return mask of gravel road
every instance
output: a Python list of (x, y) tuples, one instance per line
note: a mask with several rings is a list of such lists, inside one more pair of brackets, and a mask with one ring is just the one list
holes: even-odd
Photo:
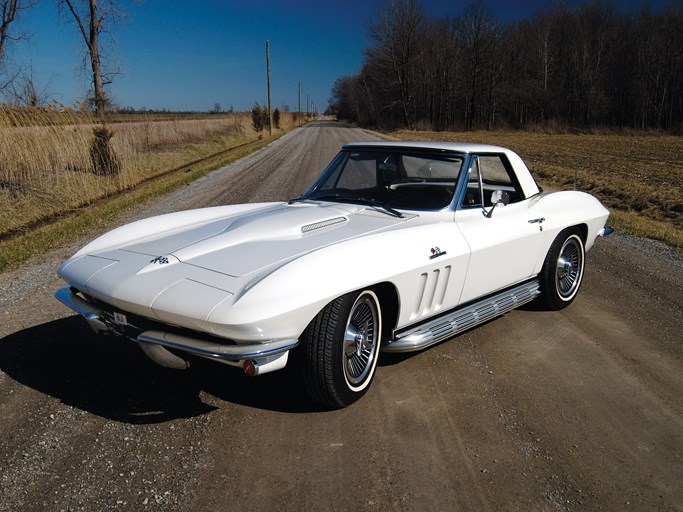
[[(550, 510), (683, 510), (683, 257), (660, 244), (615, 233), (588, 253), (583, 289), (571, 307), (557, 313), (518, 309), (477, 329), (418, 354), (382, 357), (371, 390), (361, 401), (342, 411), (324, 411), (308, 401), (294, 372), (287, 370), (249, 379), (233, 368), (201, 362), (185, 372), (166, 370), (149, 361), (134, 344), (95, 338), (84, 323), (51, 297), (61, 283), (55, 276), (56, 264), (83, 243), (65, 247), (0, 278), (0, 511), (71, 511), (366, 510)], [(300, 194), (345, 141), (369, 139), (366, 133), (334, 123), (317, 122), (294, 131), (262, 150), (134, 212), (121, 222), (166, 212), (209, 205), (284, 199)]]

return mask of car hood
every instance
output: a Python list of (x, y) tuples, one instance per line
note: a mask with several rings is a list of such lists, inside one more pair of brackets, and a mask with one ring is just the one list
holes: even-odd
[(153, 260), (158, 257), (180, 262), (235, 277), (242, 277), (323, 246), (391, 227), (402, 220), (364, 208), (311, 205), (282, 205), (264, 210), (215, 221), (155, 239), (131, 244), (118, 250), (153, 257), (139, 272), (153, 271), (165, 265)]
[[(392, 228), (414, 217), (397, 218), (382, 211), (355, 205), (337, 204), (276, 203), (238, 212), (232, 207), (224, 207), (225, 215), (219, 215), (223, 210), (214, 211), (209, 219), (182, 225), (186, 218), (181, 214), (158, 218), (156, 231), (134, 238), (135, 224), (125, 228), (118, 246), (96, 240), (62, 265), (59, 272), (65, 280), (97, 298), (133, 312), (148, 315), (151, 306), (158, 314), (160, 310), (191, 309), (188, 296), (202, 297), (201, 311), (196, 316), (205, 317), (207, 310), (233, 295), (242, 293), (249, 283), (303, 255), (324, 247)], [(150, 231), (150, 218), (143, 227)]]

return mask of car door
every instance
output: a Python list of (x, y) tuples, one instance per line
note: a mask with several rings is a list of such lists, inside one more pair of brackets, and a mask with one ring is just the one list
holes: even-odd
[[(460, 300), (461, 304), (531, 278), (543, 242), (543, 215), (538, 204), (538, 196), (526, 198), (505, 155), (501, 154), (473, 156), (470, 163), (467, 187), (455, 214), (455, 220), (470, 249), (470, 260)], [(493, 206), (491, 196), (496, 189), (508, 194), (510, 204)]]

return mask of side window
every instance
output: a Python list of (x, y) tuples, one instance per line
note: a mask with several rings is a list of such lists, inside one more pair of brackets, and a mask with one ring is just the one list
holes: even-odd
[(499, 156), (480, 156), (479, 159), (483, 180), (487, 183), (511, 186), (512, 182), (504, 164)]
[(480, 167), (479, 158), (475, 157), (472, 161), (471, 165), (468, 171), (468, 176), (467, 187), (463, 204), (464, 207), (481, 207), (482, 205), (481, 199), (480, 178)]
[[(491, 196), (494, 191), (499, 190), (507, 192), (511, 203), (521, 201), (524, 197), (520, 187), (504, 157), (500, 155), (481, 155), (474, 158), (467, 185), (467, 189), (463, 203), (464, 207), (482, 206), (482, 198), (484, 207), (492, 206)], [(482, 187), (480, 189), (480, 174)]]

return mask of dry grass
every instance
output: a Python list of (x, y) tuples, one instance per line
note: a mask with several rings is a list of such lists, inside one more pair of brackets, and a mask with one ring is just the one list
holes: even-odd
[[(207, 116), (200, 118), (183, 118), (109, 123), (108, 127), (113, 132), (112, 147), (121, 165), (119, 174), (112, 176), (99, 176), (93, 173), (90, 151), (95, 120), (91, 117), (68, 110), (49, 109), (45, 111), (0, 107), (0, 234), (16, 229), (48, 216), (62, 214), (82, 204), (87, 204), (112, 193), (131, 189), (146, 179), (236, 145), (255, 140), (260, 136), (251, 129), (250, 114), (232, 114)], [(293, 125), (292, 116), (282, 114), (282, 129), (287, 130)]]
[(207, 158), (187, 168), (181, 173), (170, 173), (162, 176), (157, 180), (146, 182), (125, 193), (104, 201), (100, 201), (86, 208), (77, 211), (56, 222), (46, 224), (24, 232), (19, 235), (0, 241), (0, 273), (16, 268), (28, 259), (83, 238), (91, 238), (104, 231), (118, 225), (118, 220), (123, 213), (135, 206), (173, 191), (205, 175), (218, 167), (231, 163), (264, 146), (285, 133), (281, 133), (238, 148), (232, 151)]
[(683, 249), (683, 137), (663, 135), (597, 135), (553, 134), (518, 132), (430, 132), (398, 131), (391, 134), (394, 138), (402, 140), (435, 140), (489, 143), (511, 148), (521, 155), (542, 187), (549, 189), (572, 189), (576, 180), (577, 189), (588, 191), (600, 199), (612, 212), (611, 224), (635, 234), (665, 241), (679, 250)]

